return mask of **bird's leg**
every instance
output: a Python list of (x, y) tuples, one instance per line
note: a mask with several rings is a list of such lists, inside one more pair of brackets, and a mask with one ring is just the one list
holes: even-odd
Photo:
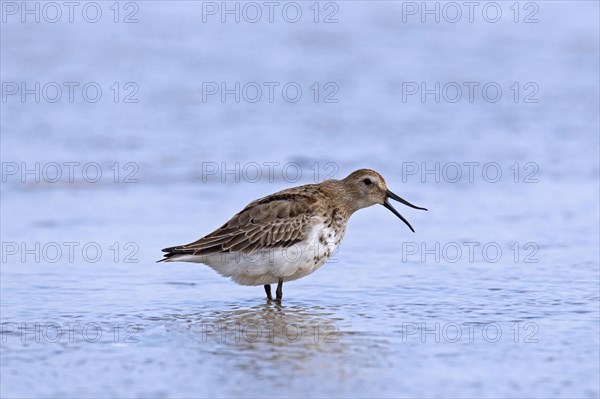
[(277, 302), (281, 302), (283, 294), (282, 295), (283, 278), (280, 278), (278, 282), (278, 285), (276, 291), (276, 300)]
[(268, 300), (272, 300), (271, 288), (270, 284), (265, 284), (264, 287), (267, 297)]

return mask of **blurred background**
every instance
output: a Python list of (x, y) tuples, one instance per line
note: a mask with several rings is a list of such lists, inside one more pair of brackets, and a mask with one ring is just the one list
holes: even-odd
[[(446, 397), (599, 397), (599, 3), (587, 1), (487, 2), (397, 2), (391, 1), (261, 2), (142, 1), (138, 2), (1, 2), (1, 117), (2, 197), (1, 216), (1, 397), (252, 397), (279, 396)], [(212, 231), (253, 199), (290, 186), (343, 177), (362, 166), (380, 171), (393, 191), (430, 212), (400, 209), (416, 230), (415, 234), (381, 206), (355, 213), (339, 251), (316, 273), (286, 286), (283, 306), (265, 304), (262, 287), (239, 287), (202, 265), (155, 263), (164, 247), (190, 242)]]

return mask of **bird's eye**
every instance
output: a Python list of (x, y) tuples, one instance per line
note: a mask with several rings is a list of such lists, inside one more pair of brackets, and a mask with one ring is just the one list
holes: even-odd
[(367, 178), (363, 180), (363, 183), (366, 185), (371, 185), (372, 183), (373, 182), (369, 179)]

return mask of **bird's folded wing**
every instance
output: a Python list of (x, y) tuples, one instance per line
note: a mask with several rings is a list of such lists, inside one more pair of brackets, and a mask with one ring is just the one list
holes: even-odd
[(199, 255), (223, 252), (232, 252), (253, 253), (262, 249), (282, 247), (289, 247), (303, 240), (310, 231), (313, 213), (311, 208), (314, 202), (308, 196), (289, 194), (274, 194), (251, 203), (223, 226), (206, 236), (190, 244), (162, 249), (167, 257), (179, 254), (188, 254)]

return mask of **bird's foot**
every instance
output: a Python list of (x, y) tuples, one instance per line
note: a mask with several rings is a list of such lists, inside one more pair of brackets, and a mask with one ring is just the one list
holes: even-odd
[(282, 295), (283, 278), (280, 278), (278, 282), (278, 285), (276, 291), (276, 302), (281, 303), (283, 294)]
[(269, 284), (265, 284), (264, 287), (266, 294), (268, 302), (269, 301), (273, 300), (271, 292), (271, 286)]

